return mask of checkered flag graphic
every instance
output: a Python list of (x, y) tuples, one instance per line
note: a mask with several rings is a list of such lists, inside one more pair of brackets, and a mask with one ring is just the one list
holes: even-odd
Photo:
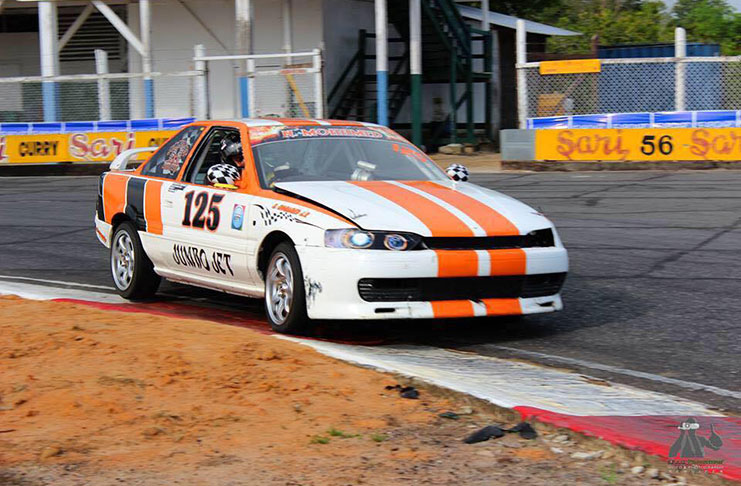
[(240, 172), (237, 167), (227, 164), (216, 164), (208, 169), (207, 176), (208, 181), (212, 184), (227, 184), (234, 185), (236, 181), (240, 178)]
[(469, 177), (468, 171), (466, 167), (460, 164), (453, 164), (446, 168), (446, 173), (450, 179), (457, 182), (459, 181), (463, 182), (468, 181)]

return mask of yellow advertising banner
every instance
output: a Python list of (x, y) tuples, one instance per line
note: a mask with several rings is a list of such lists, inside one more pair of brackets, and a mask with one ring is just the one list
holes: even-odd
[(48, 134), (32, 136), (13, 135), (1, 137), (0, 144), (0, 162), (27, 163), (39, 163), (58, 162), (67, 157), (68, 151), (67, 136), (62, 134)]
[(596, 73), (601, 72), (601, 63), (599, 59), (578, 59), (574, 60), (548, 61), (541, 61), (539, 68), (539, 73), (542, 75), (569, 74), (592, 73)]
[[(109, 132), (86, 132), (59, 134), (46, 134), (14, 135), (0, 136), (0, 163), (47, 163), (70, 162), (106, 162), (111, 161), (124, 150), (144, 147), (159, 146), (172, 136), (178, 130), (164, 130), (162, 131)], [(151, 154), (146, 153), (141, 155), (142, 160)]]
[(559, 160), (591, 161), (602, 160), (612, 161), (713, 160), (741, 160), (741, 128), (652, 128), (648, 129), (553, 129), (537, 130), (535, 152), (537, 160)]

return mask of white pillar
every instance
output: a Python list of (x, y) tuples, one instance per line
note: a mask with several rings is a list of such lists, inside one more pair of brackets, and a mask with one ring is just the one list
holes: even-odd
[[(109, 79), (98, 79), (97, 84), (98, 94), (99, 120), (111, 120), (110, 91)], [(94, 50), (96, 69), (96, 74), (109, 74), (108, 59), (108, 55), (104, 50), (98, 49)]]
[(206, 50), (204, 45), (199, 44), (194, 47), (194, 54), (196, 59), (194, 62), (194, 70), (201, 72), (195, 79), (194, 93), (195, 115), (196, 119), (201, 120), (209, 118), (207, 68), (206, 61), (197, 59), (206, 56)]
[(675, 70), (675, 111), (684, 111), (686, 108), (685, 102), (686, 98), (686, 63), (681, 60), (686, 57), (686, 30), (680, 26), (675, 29), (675, 57), (677, 58)]
[[(282, 7), (283, 35), (283, 48), (284, 52), (289, 53), (293, 51), (293, 37), (292, 32), (293, 28), (292, 21), (292, 0), (283, 0)], [(292, 60), (288, 57), (287, 64), (291, 64)]]
[[(41, 75), (47, 77), (59, 76), (58, 37), (57, 2), (39, 1), (38, 5), (39, 27), (39, 42)], [(59, 121), (59, 108), (56, 81), (45, 81), (42, 85), (42, 90), (44, 114), (44, 122)]]
[(528, 109), (528, 100), (526, 72), (524, 65), (527, 61), (527, 34), (525, 20), (518, 19), (516, 25), (516, 60), (517, 82), (517, 92), (518, 110), (519, 128), (523, 129), (527, 128)]
[(490, 8), (489, 4), (489, 0), (481, 0), (482, 18), (482, 22), (481, 29), (485, 31), (489, 31), (491, 27), (490, 25), (489, 16)]
[(155, 115), (154, 85), (150, 74), (152, 71), (151, 32), (151, 19), (150, 0), (139, 0), (140, 31), (140, 37), (142, 48), (142, 70), (144, 74), (145, 114), (146, 118), (153, 118)]
[(313, 68), (317, 70), (314, 76), (315, 102), (316, 109), (315, 110), (315, 117), (320, 119), (324, 117), (324, 104), (325, 104), (323, 88), (322, 63), (322, 51), (315, 48), (313, 58)]
[[(235, 41), (235, 54), (253, 54), (252, 31), (252, 0), (235, 0), (235, 16), (236, 20), (235, 29), (236, 36)], [(248, 118), (251, 112), (250, 109), (251, 104), (254, 100), (250, 100), (250, 93), (255, 82), (251, 83), (243, 69), (238, 69), (239, 87), (239, 101), (241, 117)]]
[(388, 126), (388, 53), (387, 14), (387, 0), (375, 0), (375, 19), (376, 41), (376, 65), (377, 87), (377, 122), (382, 125)]

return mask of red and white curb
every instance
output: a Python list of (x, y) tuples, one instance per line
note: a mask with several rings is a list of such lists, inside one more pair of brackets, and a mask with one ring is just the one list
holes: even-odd
[[(724, 416), (700, 403), (665, 394), (615, 383), (603, 384), (603, 380), (593, 380), (586, 376), (521, 362), (425, 346), (404, 346), (392, 345), (370, 346), (340, 343), (284, 336), (275, 337), (302, 344), (330, 357), (379, 370), (409, 376), (431, 384), (467, 394), (500, 406), (518, 411), (524, 420), (533, 419), (603, 439), (628, 448), (641, 451), (667, 459), (670, 448), (680, 435), (679, 425), (692, 416), (699, 424), (698, 435), (707, 437), (711, 424), (724, 442), (719, 451), (706, 450), (705, 459), (723, 462), (717, 471), (727, 479), (741, 480), (741, 418)], [(198, 318), (241, 325), (265, 332), (266, 324), (252, 319), (243, 319), (231, 312), (216, 313), (211, 309), (179, 304), (131, 304), (117, 296), (100, 292), (43, 286), (20, 281), (0, 281), (0, 294), (12, 294), (29, 299), (69, 301), (104, 309), (128, 312), (140, 312), (189, 318)]]

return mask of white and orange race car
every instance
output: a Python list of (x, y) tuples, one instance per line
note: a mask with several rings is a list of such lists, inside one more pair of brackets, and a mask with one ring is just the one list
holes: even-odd
[(552, 312), (563, 308), (559, 293), (568, 269), (568, 256), (552, 223), (539, 212), (505, 195), (469, 183), (451, 180), (421, 151), (392, 130), (378, 125), (343, 121), (262, 119), (255, 120), (195, 122), (180, 130), (136, 170), (126, 170), (127, 161), (138, 149), (120, 154), (100, 180), (95, 222), (98, 239), (109, 249), (113, 282), (121, 295), (130, 299), (151, 298), (163, 279), (264, 299), (267, 318), (275, 331), (303, 332), (311, 319), (375, 319), (448, 318)]

